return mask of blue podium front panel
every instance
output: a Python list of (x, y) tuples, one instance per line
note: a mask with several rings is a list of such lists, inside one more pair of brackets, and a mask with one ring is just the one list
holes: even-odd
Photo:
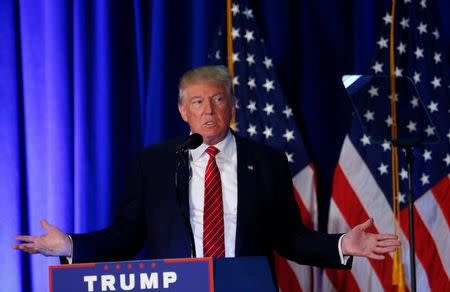
[(243, 257), (239, 258), (229, 258), (219, 259), (214, 261), (214, 278), (215, 292), (249, 292), (277, 292), (278, 290), (275, 284), (268, 260), (266, 257)]

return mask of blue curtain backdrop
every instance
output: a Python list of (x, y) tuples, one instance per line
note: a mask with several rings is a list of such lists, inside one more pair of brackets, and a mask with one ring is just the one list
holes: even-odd
[[(58, 263), (57, 259), (25, 255), (11, 249), (16, 234), (42, 234), (38, 221), (43, 217), (68, 232), (85, 232), (103, 227), (109, 223), (120, 200), (120, 193), (135, 153), (144, 146), (186, 133), (187, 129), (177, 113), (177, 83), (181, 73), (191, 67), (207, 63), (207, 54), (213, 45), (216, 28), (224, 21), (225, 1), (196, 0), (186, 1), (145, 0), (123, 1), (96, 0), (65, 1), (1, 0), (0, 5), (0, 199), (0, 243), (2, 259), (0, 263), (0, 283), (2, 291), (48, 291), (48, 265)], [(267, 46), (272, 55), (278, 76), (302, 131), (309, 155), (317, 167), (321, 230), (325, 228), (332, 175), (351, 116), (351, 107), (340, 82), (340, 75), (347, 73), (367, 73), (370, 66), (381, 21), (391, 3), (376, 0), (314, 1), (265, 1), (254, 1), (254, 14), (266, 39)], [(439, 28), (444, 52), (450, 52), (450, 19), (446, 13), (450, 5), (446, 0), (429, 2)]]

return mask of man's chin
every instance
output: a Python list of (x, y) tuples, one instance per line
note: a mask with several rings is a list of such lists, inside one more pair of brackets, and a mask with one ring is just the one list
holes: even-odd
[(208, 145), (212, 145), (216, 144), (220, 142), (224, 139), (226, 135), (226, 130), (225, 132), (217, 133), (210, 133), (206, 132), (200, 133), (198, 134), (201, 134), (203, 138), (203, 143)]

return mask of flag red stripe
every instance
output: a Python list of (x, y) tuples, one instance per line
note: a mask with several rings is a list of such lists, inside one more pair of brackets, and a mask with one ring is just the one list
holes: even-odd
[(448, 226), (450, 224), (450, 176), (449, 178), (448, 176), (443, 179), (437, 184), (431, 190), (444, 216)]
[[(416, 255), (419, 259), (424, 267), (425, 272), (426, 272), (431, 290), (436, 291), (450, 291), (450, 282), (447, 276), (437, 251), (437, 249), (433, 239), (430, 235), (425, 225), (421, 219), (417, 214), (417, 209), (414, 208), (415, 215), (414, 218), (415, 244), (415, 251)], [(410, 238), (408, 226), (408, 209), (403, 209), (400, 213), (400, 224), (403, 231), (408, 240)]]
[[(362, 206), (357, 194), (354, 191), (349, 184), (339, 164), (335, 170), (333, 190), (340, 190), (337, 192), (333, 192), (333, 199), (340, 210), (349, 226), (353, 227), (370, 218)], [(371, 265), (373, 268), (385, 291), (392, 289), (392, 260), (390, 257), (386, 257), (386, 259), (382, 261), (369, 260)], [(366, 230), (374, 233), (378, 233), (378, 230), (373, 226)]]
[(330, 281), (333, 285), (336, 290), (339, 291), (360, 291), (360, 289), (351, 271), (343, 270), (339, 270), (325, 269), (325, 271)]

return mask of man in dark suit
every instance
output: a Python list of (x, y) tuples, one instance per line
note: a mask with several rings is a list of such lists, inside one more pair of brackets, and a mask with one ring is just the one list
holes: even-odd
[(383, 259), (385, 254), (394, 250), (400, 243), (395, 235), (366, 233), (365, 229), (372, 225), (372, 219), (360, 224), (347, 233), (332, 235), (309, 230), (302, 224), (292, 190), (291, 176), (285, 156), (266, 146), (242, 138), (232, 132), (229, 128), (235, 109), (235, 101), (231, 90), (232, 80), (224, 66), (208, 66), (193, 69), (184, 74), (179, 84), (179, 111), (183, 120), (189, 124), (192, 133), (198, 133), (203, 137), (203, 143), (194, 149), (176, 154), (178, 146), (184, 139), (174, 140), (147, 148), (139, 155), (126, 189), (125, 200), (113, 222), (108, 228), (91, 233), (67, 235), (44, 220), (40, 223), (49, 232), (41, 236), (17, 236), (22, 242), (14, 247), (27, 252), (61, 257), (72, 263), (131, 259), (141, 248), (145, 248), (148, 258), (173, 258), (197, 256), (231, 257), (261, 255), (272, 257), (275, 251), (287, 258), (302, 264), (341, 268), (351, 268), (350, 256), (364, 256), (374, 259)]

